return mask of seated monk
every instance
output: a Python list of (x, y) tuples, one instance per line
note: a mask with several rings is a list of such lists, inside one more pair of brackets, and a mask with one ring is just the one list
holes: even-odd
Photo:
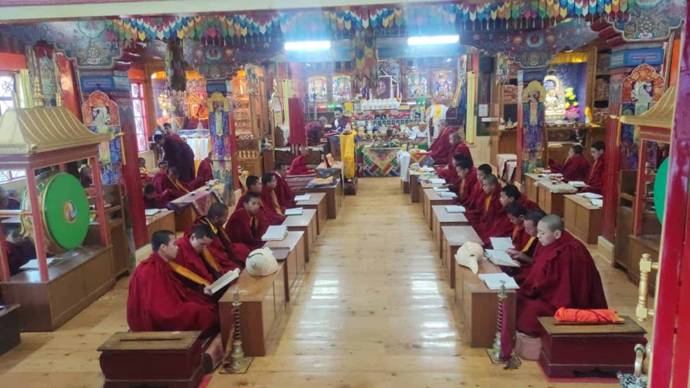
[(139, 157), (138, 160), (139, 172), (139, 176), (142, 183), (142, 185), (147, 185), (146, 184), (151, 182), (151, 175), (150, 175), (148, 170), (146, 167), (146, 161), (143, 157)]
[(18, 210), (22, 207), (19, 201), (9, 196), (4, 189), (5, 188), (0, 187), (0, 209), (7, 210)]
[(154, 187), (159, 194), (164, 191), (164, 186), (167, 185), (168, 164), (164, 161), (158, 162), (158, 171), (154, 175), (152, 179), (152, 184), (153, 182)]
[[(204, 251), (211, 245), (214, 235), (210, 228), (205, 225), (197, 225), (192, 228), (191, 232), (177, 239), (178, 253), (173, 261), (204, 280), (204, 282), (197, 282), (188, 278), (183, 280), (189, 287), (196, 288), (202, 285), (206, 286), (225, 273), (221, 267), (212, 255), (204, 255)], [(203, 292), (203, 288), (199, 291)]]
[[(484, 177), (483, 183), (484, 197), (479, 214), (478, 218), (468, 219), (483, 242), (490, 237), (495, 237), (508, 236), (511, 229), (509, 225), (506, 229), (505, 223), (501, 223), (502, 219), (506, 218), (505, 211), (500, 201), (500, 184), (497, 177), (492, 174)], [(499, 224), (505, 228), (500, 228), (493, 224)]]
[(477, 171), (474, 167), (472, 161), (460, 155), (455, 155), (458, 156), (455, 160), (456, 171), (459, 178), (459, 182), (457, 186), (456, 192), (458, 196), (458, 203), (468, 209), (472, 208), (471, 204), (473, 199), (473, 194), (477, 186), (480, 186), (477, 177)]
[(158, 192), (159, 195), (162, 201), (166, 203), (181, 197), (190, 192), (187, 186), (179, 180), (179, 175), (176, 167), (169, 167), (168, 170), (167, 178), (162, 184), (162, 191)]
[(587, 186), (581, 189), (582, 192), (589, 192), (601, 194), (604, 186), (605, 162), (604, 154), (605, 152), (605, 143), (602, 141), (595, 141), (591, 147), (591, 154), (594, 160), (589, 176), (586, 182)]
[(260, 231), (263, 236), (266, 228), (270, 225), (267, 219), (265, 207), (261, 198), (263, 186), (261, 178), (251, 175), (246, 178), (245, 182), (246, 190), (244, 194), (238, 199), (237, 204), (239, 208), (244, 201), (244, 197), (249, 193), (254, 193), (258, 195), (260, 199), (260, 206), (257, 212), (257, 217), (260, 225), (262, 229)]
[(527, 212), (515, 220), (516, 223), (521, 221), (523, 232), (513, 240), (514, 248), (507, 251), (510, 256), (522, 264), (518, 271), (514, 276), (515, 280), (519, 285), (527, 276), (532, 266), (534, 253), (539, 243), (537, 237), (537, 228), (538, 222), (546, 215), (540, 210), (527, 211), (520, 204), (510, 204), (506, 210), (511, 218), (520, 213), (519, 211), (514, 211), (512, 216), (510, 210), (519, 207)]
[(228, 208), (225, 204), (218, 202), (213, 202), (209, 208), (206, 216), (198, 217), (193, 228), (184, 235), (189, 236), (196, 226), (201, 225), (207, 226), (212, 232), (213, 236), (211, 244), (203, 251), (203, 255), (207, 262), (216, 262), (222, 274), (237, 268), (244, 268), (247, 257), (251, 250), (246, 244), (232, 242), (225, 230), (224, 226), (229, 216)]
[(201, 161), (197, 169), (196, 176), (193, 186), (195, 189), (203, 186), (209, 181), (214, 179), (212, 169), (211, 153), (209, 153), (206, 158)]
[(22, 235), (18, 229), (16, 229), (8, 232), (2, 248), (4, 250), (8, 263), (11, 277), (21, 271), (21, 267), (30, 261), (36, 258), (36, 252), (35, 247), (31, 239)]
[(284, 214), (286, 210), (280, 204), (277, 197), (275, 189), (277, 185), (277, 179), (273, 173), (265, 173), (262, 178), (262, 189), (261, 193), (262, 207), (265, 219), (269, 225), (280, 225), (285, 221), (286, 217)]
[(551, 167), (552, 172), (557, 173), (562, 173), (564, 181), (586, 181), (588, 177), (590, 168), (590, 164), (583, 155), (583, 147), (579, 144), (574, 144), (569, 150), (568, 157), (562, 167), (553, 165)]
[(203, 284), (205, 280), (180, 266), (173, 261), (178, 254), (178, 249), (173, 232), (164, 230), (153, 233), (151, 243), (153, 253), (138, 265), (131, 276), (129, 286), (129, 293), (127, 303), (127, 320), (131, 331), (188, 331), (199, 330), (207, 334), (217, 330), (219, 322), (217, 305), (211, 297), (195, 289), (188, 287), (183, 283), (183, 279), (190, 281), (190, 277)]
[(518, 203), (522, 205), (527, 211), (540, 209), (538, 205), (524, 196), (516, 186), (512, 184), (508, 184), (501, 189), (501, 203), (505, 206), (510, 203)]
[(599, 273), (591, 256), (586, 247), (566, 231), (562, 219), (556, 215), (547, 215), (538, 222), (538, 237), (540, 245), (535, 252), (533, 265), (526, 278), (522, 283), (517, 293), (517, 317), (516, 326), (518, 331), (534, 337), (540, 336), (542, 328), (536, 317), (545, 316), (553, 316), (557, 309), (562, 307), (571, 308), (591, 309), (608, 308)]
[(164, 201), (161, 195), (158, 194), (153, 184), (148, 182), (144, 187), (144, 201), (146, 209), (164, 209), (167, 205), (167, 201)]
[(225, 230), (232, 242), (245, 244), (251, 250), (261, 248), (265, 243), (260, 239), (267, 228), (263, 226), (259, 211), (261, 204), (261, 199), (259, 194), (254, 192), (246, 192), (240, 199), (235, 210), (228, 221), (225, 226)]
[(294, 158), (288, 171), (286, 175), (304, 175), (313, 174), (314, 170), (309, 168), (307, 165), (307, 157), (309, 154), (309, 149), (306, 147), (302, 147), (300, 151), (300, 155)]
[(453, 146), (450, 141), (450, 136), (456, 129), (452, 127), (445, 127), (441, 133), (433, 142), (430, 147), (429, 151), (428, 156), (432, 158), (433, 164), (438, 165), (447, 165), (450, 161), (448, 158), (449, 154), (453, 151)]
[(295, 195), (289, 186), (285, 177), (287, 174), (287, 170), (286, 165), (281, 163), (277, 163), (275, 167), (274, 173), (276, 177), (277, 183), (275, 191), (279, 202), (282, 207), (287, 208), (292, 208), (296, 206), (296, 203), (294, 199)]

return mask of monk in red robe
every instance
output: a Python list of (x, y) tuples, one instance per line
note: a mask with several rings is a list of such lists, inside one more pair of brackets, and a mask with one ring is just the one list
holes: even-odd
[(159, 194), (164, 191), (164, 185), (167, 184), (168, 165), (166, 161), (162, 161), (158, 163), (158, 171), (154, 175), (152, 179), (152, 184), (153, 182), (154, 187)]
[(450, 139), (451, 134), (456, 130), (452, 127), (446, 127), (431, 145), (430, 150), (428, 155), (432, 158), (435, 165), (447, 165), (450, 161), (448, 158), (450, 153), (453, 149), (453, 145), (451, 144)]
[[(200, 276), (210, 284), (225, 273), (215, 259), (209, 255), (204, 255), (204, 251), (210, 246), (213, 240), (213, 234), (210, 228), (205, 225), (197, 225), (192, 228), (191, 232), (177, 239), (177, 245), (179, 249), (177, 255), (173, 261)], [(190, 288), (196, 285), (189, 284)]]
[(261, 199), (259, 194), (252, 192), (247, 192), (241, 197), (235, 210), (226, 224), (225, 229), (226, 233), (233, 242), (244, 244), (251, 249), (256, 249), (261, 248), (265, 243), (260, 239), (265, 231), (259, 212), (261, 204)]
[(551, 166), (551, 171), (557, 173), (559, 172), (563, 174), (563, 179), (566, 181), (586, 181), (588, 177), (590, 169), (590, 164), (583, 155), (583, 147), (579, 144), (575, 144), (570, 149), (566, 160), (563, 166)]
[(152, 179), (151, 175), (146, 167), (146, 161), (143, 157), (139, 157), (138, 159), (139, 173), (140, 179), (142, 183), (142, 186), (146, 185), (147, 183), (151, 183)]
[(273, 173), (265, 173), (262, 178), (262, 190), (261, 195), (262, 203), (262, 207), (265, 219), (269, 225), (280, 225), (286, 220), (285, 209), (280, 204), (275, 190), (277, 186), (277, 179)]
[(151, 242), (153, 253), (138, 265), (130, 279), (127, 307), (127, 320), (131, 331), (186, 331), (199, 330), (207, 334), (218, 329), (219, 321), (217, 305), (211, 297), (185, 285), (182, 279), (189, 282), (196, 282), (199, 287), (207, 287), (206, 280), (174, 262), (178, 249), (173, 231), (158, 231), (153, 234)]
[(19, 201), (13, 198), (8, 195), (4, 188), (0, 187), (0, 209), (11, 210), (18, 210), (22, 207)]
[[(528, 275), (532, 265), (534, 254), (539, 243), (537, 237), (537, 228), (538, 222), (546, 215), (540, 210), (536, 210), (528, 211), (519, 204), (509, 204), (505, 212), (509, 213), (509, 217), (517, 223), (521, 222), (523, 231), (520, 236), (513, 240), (514, 247), (506, 252), (514, 259), (521, 263), (521, 267), (514, 276), (519, 285)], [(511, 209), (521, 208), (526, 212), (523, 216), (519, 211), (511, 213)], [(529, 240), (525, 241), (528, 237), (529, 235)]]
[(464, 142), (460, 132), (454, 132), (450, 137), (451, 148), (447, 159), (449, 160), (448, 164), (443, 168), (437, 168), (437, 173), (441, 178), (445, 179), (450, 186), (454, 186), (458, 184), (460, 178), (457, 174), (455, 163), (455, 157), (460, 156), (464, 157), (472, 161), (472, 157), (468, 147)]
[(190, 236), (195, 227), (199, 225), (204, 225), (212, 231), (213, 236), (211, 244), (202, 252), (205, 260), (209, 263), (218, 263), (213, 267), (218, 267), (221, 274), (228, 272), (237, 268), (244, 268), (246, 260), (252, 249), (244, 244), (233, 242), (225, 231), (224, 226), (229, 216), (228, 208), (225, 204), (218, 202), (214, 202), (209, 208), (206, 215), (198, 218), (195, 222), (195, 226), (184, 235)]
[(582, 192), (602, 193), (604, 183), (605, 165), (604, 161), (605, 145), (604, 141), (595, 141), (591, 147), (591, 154), (594, 160), (594, 162), (587, 180), (587, 186), (581, 189)]
[(209, 153), (207, 157), (201, 161), (198, 167), (195, 181), (194, 182), (194, 188), (198, 188), (203, 186), (209, 181), (214, 179), (212, 169), (211, 153)]
[(157, 194), (160, 196), (160, 200), (167, 203), (184, 195), (190, 192), (189, 188), (182, 182), (180, 181), (178, 172), (175, 167), (169, 167), (167, 173), (167, 179), (163, 180), (160, 184), (160, 190)]
[(180, 174), (180, 179), (186, 183), (191, 182), (195, 179), (194, 153), (190, 146), (177, 134), (173, 132), (169, 123), (164, 124), (166, 134), (163, 136), (157, 135), (153, 138), (159, 146), (164, 150), (164, 158), (168, 163), (169, 167), (176, 167)]
[(477, 176), (477, 172), (473, 165), (472, 161), (464, 157), (460, 156), (455, 160), (456, 171), (459, 178), (459, 182), (457, 186), (456, 192), (458, 196), (458, 203), (466, 208), (470, 208), (470, 204), (472, 199), (472, 194), (476, 186), (479, 186)]
[(293, 159), (287, 175), (304, 175), (313, 174), (314, 170), (309, 168), (307, 165), (307, 157), (309, 154), (309, 149), (306, 147), (302, 147), (299, 155)]
[(562, 219), (556, 215), (547, 215), (538, 223), (538, 236), (540, 244), (535, 253), (533, 265), (518, 291), (517, 306), (517, 330), (533, 337), (540, 336), (542, 329), (536, 317), (553, 316), (557, 309), (562, 307), (571, 308), (591, 309), (608, 308), (600, 276), (592, 258), (586, 247), (566, 231)]
[(484, 177), (483, 183), (484, 197), (480, 211), (479, 218), (470, 219), (472, 225), (479, 236), (484, 241), (491, 237), (509, 236), (511, 227), (503, 222), (503, 219), (506, 218), (504, 209), (500, 201), (500, 184), (497, 177), (492, 174)]
[(524, 196), (516, 186), (512, 184), (508, 184), (501, 189), (500, 198), (501, 202), (504, 207), (511, 203), (518, 203), (524, 207), (527, 211), (534, 210), (539, 210), (539, 206), (535, 203)]
[(287, 166), (281, 163), (276, 163), (275, 173), (277, 183), (275, 191), (279, 202), (282, 207), (287, 208), (292, 208), (296, 206), (296, 203), (294, 199), (295, 195), (291, 189), (285, 177), (287, 174)]
[(167, 207), (167, 202), (163, 200), (162, 196), (157, 193), (153, 184), (149, 183), (144, 186), (144, 201), (146, 209), (163, 209)]

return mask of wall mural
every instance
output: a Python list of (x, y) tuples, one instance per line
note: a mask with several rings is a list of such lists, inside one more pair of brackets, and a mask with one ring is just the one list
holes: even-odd
[(82, 105), (82, 114), (85, 125), (95, 133), (110, 135), (110, 141), (106, 142), (102, 142), (99, 146), (99, 156), (102, 173), (102, 180), (104, 184), (115, 184), (119, 182), (121, 175), (122, 162), (121, 125), (119, 108), (117, 103), (109, 98), (107, 94), (98, 90), (91, 93)]
[(544, 103), (546, 91), (542, 83), (544, 77), (544, 73), (540, 71), (522, 72), (522, 80), (517, 80), (525, 85), (522, 95), (523, 126), (523, 172), (528, 172), (537, 167), (541, 167), (542, 156), (545, 144), (544, 137), (545, 115), (545, 107)]
[(228, 185), (232, 188), (233, 179), (231, 166), (232, 162), (232, 155), (231, 130), (229, 120), (230, 103), (227, 97), (219, 92), (215, 92), (208, 98), (209, 120), (209, 126), (214, 178), (218, 179)]

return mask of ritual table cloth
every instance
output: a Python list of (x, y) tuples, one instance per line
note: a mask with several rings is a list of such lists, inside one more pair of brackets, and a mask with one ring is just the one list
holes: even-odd
[(358, 148), (358, 163), (360, 172), (360, 176), (371, 177), (400, 176), (400, 165), (397, 156), (397, 152), (401, 149), (398, 147), (375, 147), (367, 145)]

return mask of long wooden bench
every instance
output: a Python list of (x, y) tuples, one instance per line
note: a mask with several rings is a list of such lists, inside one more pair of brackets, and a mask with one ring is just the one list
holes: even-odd
[(578, 195), (572, 194), (564, 196), (564, 218), (566, 229), (585, 243), (592, 244), (596, 244), (599, 236), (602, 222), (602, 208), (597, 206), (592, 205), (591, 200)]
[(297, 202), (296, 207), (302, 207), (305, 209), (312, 209), (317, 211), (317, 234), (321, 234), (325, 227), (326, 222), (328, 215), (327, 207), (326, 194), (324, 193), (319, 193), (313, 192), (307, 194), (311, 197), (307, 200)]
[(423, 193), (423, 212), (425, 221), (431, 231), (433, 225), (432, 222), (432, 207), (435, 206), (447, 205), (451, 205), (455, 203), (455, 199), (449, 198), (444, 198), (439, 195), (433, 188), (429, 189), (425, 189)]
[(456, 288), (456, 270), (455, 272), (456, 263), (454, 257), (458, 249), (467, 242), (482, 243), (481, 239), (470, 225), (463, 225), (459, 226), (445, 226), (441, 227), (441, 232), (443, 236), (441, 262), (444, 269), (448, 276), (449, 286), (452, 288)]
[(312, 250), (317, 237), (316, 226), (317, 218), (316, 216), (317, 210), (309, 209), (303, 209), (303, 214), (287, 216), (286, 220), (282, 223), (287, 227), (289, 231), (302, 232), (304, 233), (304, 246), (305, 262), (309, 262), (311, 248)]
[(439, 205), (435, 206), (432, 206), (432, 235), (438, 247), (440, 255), (442, 255), (443, 240), (441, 227), (446, 226), (453, 226), (468, 225), (469, 222), (464, 213), (449, 213), (446, 209), (446, 205)]
[(305, 242), (304, 233), (296, 231), (289, 231), (286, 238), (280, 241), (269, 241), (265, 246), (273, 250), (278, 261), (284, 260), (286, 265), (285, 278), (285, 286), (286, 298), (289, 302), (297, 287), (297, 280), (303, 276), (306, 269)]
[(262, 277), (253, 277), (247, 271), (243, 271), (238, 279), (225, 293), (219, 302), (219, 310), (222, 340), (226, 345), (234, 330), (233, 295), (238, 292), (242, 304), (240, 310), (240, 321), (241, 337), (245, 354), (249, 356), (265, 356), (268, 350), (278, 342), (279, 336), (276, 329), (285, 315), (287, 302), (286, 285), (286, 262), (279, 263), (279, 270), (273, 274)]
[[(462, 335), (465, 341), (469, 343), (471, 347), (482, 347), (487, 348), (492, 346), (496, 334), (498, 299), (496, 290), (490, 290), (477, 275), (480, 274), (502, 272), (499, 268), (487, 260), (480, 260), (478, 274), (475, 274), (467, 268), (454, 263), (454, 269), (457, 279), (455, 290), (455, 302), (463, 327)], [(514, 326), (515, 318), (516, 294), (514, 290), (508, 290), (505, 302), (508, 309), (508, 317), (506, 321)]]

